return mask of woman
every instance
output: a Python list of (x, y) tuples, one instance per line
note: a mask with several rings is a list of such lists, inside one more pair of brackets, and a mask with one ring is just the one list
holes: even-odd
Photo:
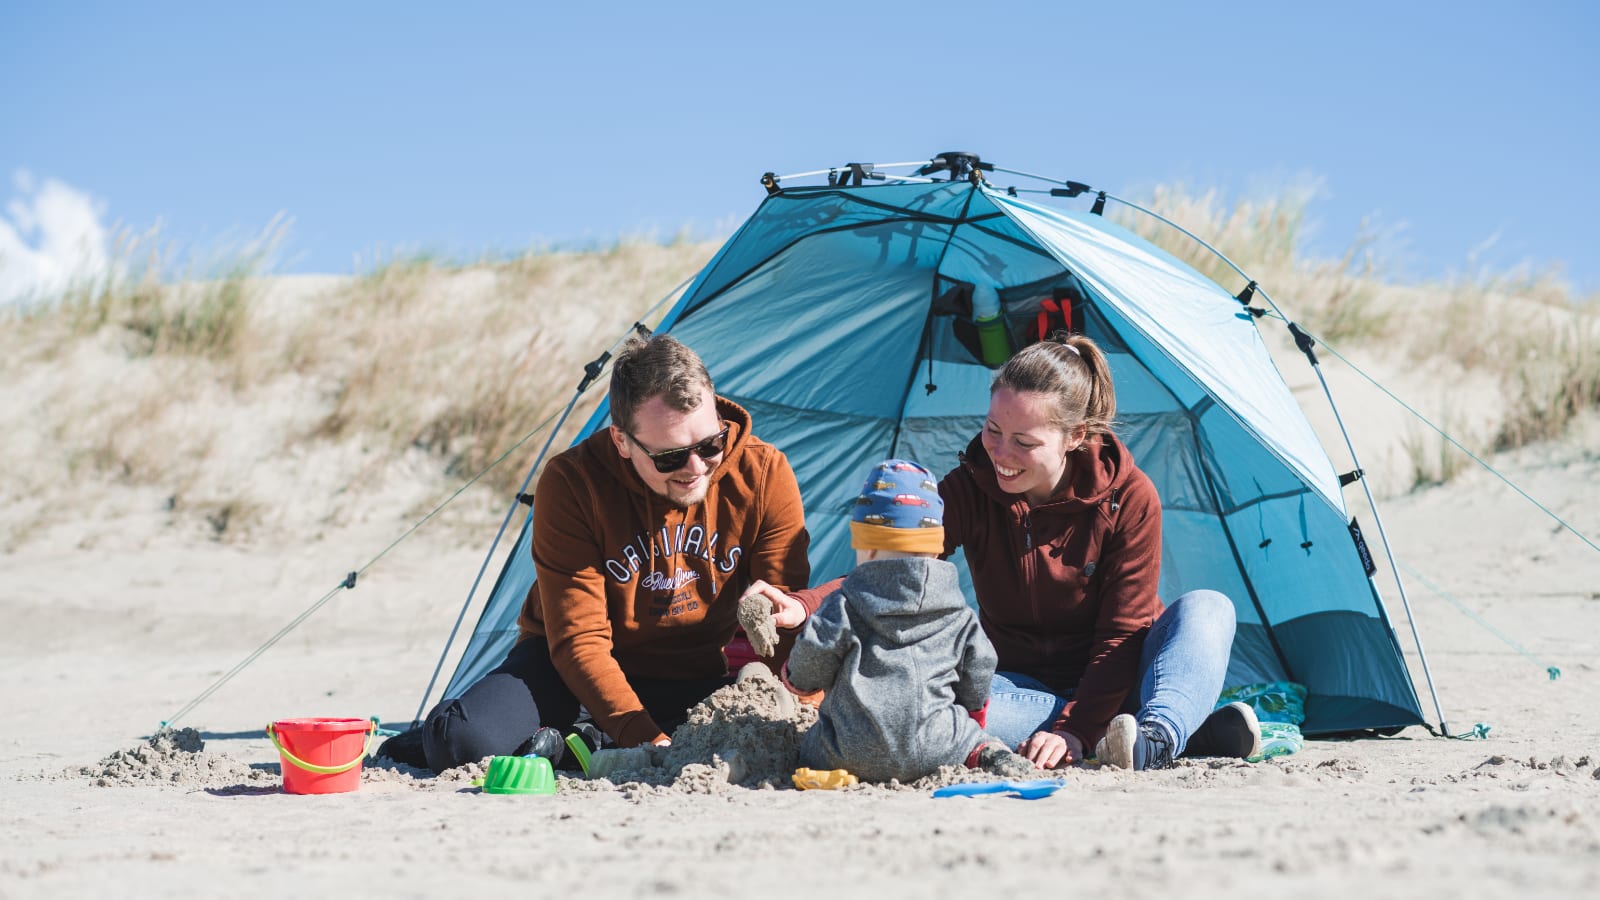
[(1105, 353), (1086, 335), (1059, 335), (1016, 353), (994, 376), (985, 428), (939, 486), (946, 503), (946, 553), (964, 547), (985, 631), (997, 649), (999, 665), (991, 690), (986, 729), (1041, 767), (1059, 767), (1084, 759), (1089, 746), (1103, 762), (1129, 769), (1165, 768), (1186, 748), (1194, 755), (1250, 756), (1259, 751), (1259, 730), (1252, 710), (1238, 703), (1212, 713), (1225, 674), (1235, 626), (1232, 602), (1216, 591), (1190, 591), (1165, 608), (1157, 595), (1161, 545), (1161, 506), (1155, 488), (1111, 429), (1117, 407)]
[[(995, 374), (985, 427), (938, 486), (945, 503), (945, 556), (964, 547), (985, 632), (997, 650), (998, 660), (984, 729), (1043, 768), (1059, 767), (1083, 760), (1090, 746), (1102, 762), (1128, 769), (1166, 768), (1186, 748), (1191, 755), (1246, 757), (1259, 753), (1259, 728), (1251, 707), (1236, 703), (1212, 712), (1223, 685), (1235, 627), (1235, 612), (1229, 599), (1216, 591), (1192, 590), (1164, 608), (1157, 594), (1161, 549), (1161, 505), (1154, 486), (1111, 430), (1117, 404), (1105, 353), (1087, 336), (1058, 334), (1018, 352)], [(811, 607), (839, 586), (835, 581), (799, 594)], [(776, 593), (758, 582), (750, 592)]]

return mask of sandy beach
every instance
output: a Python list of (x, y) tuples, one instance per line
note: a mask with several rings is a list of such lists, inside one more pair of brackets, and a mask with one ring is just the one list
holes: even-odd
[[(282, 795), (264, 723), (289, 716), (338, 715), (409, 719), (479, 548), (420, 539), (252, 665), (188, 717), (214, 753), (253, 767), (252, 779), (191, 776), (177, 783), (104, 786), (63, 772), (136, 744), (330, 584), (376, 527), (301, 546), (231, 548), (172, 536), (125, 548), (107, 536), (93, 550), (35, 548), (5, 558), (3, 673), (14, 710), (1, 748), (0, 896), (194, 896), (362, 893), (407, 896), (582, 891), (585, 896), (910, 893), (951, 897), (1059, 883), (1094, 893), (1130, 885), (1215, 898), (1260, 889), (1314, 896), (1381, 895), (1578, 897), (1600, 888), (1600, 687), (1600, 570), (1586, 546), (1534, 519), (1491, 527), (1487, 510), (1507, 500), (1480, 478), (1387, 503), (1391, 530), (1408, 537), (1418, 566), (1472, 584), (1457, 596), (1563, 670), (1558, 681), (1436, 597), (1414, 599), (1435, 677), (1453, 730), (1489, 723), (1487, 739), (1443, 740), (1412, 727), (1394, 738), (1310, 743), (1302, 753), (1258, 764), (1189, 762), (1171, 771), (1133, 774), (1087, 768), (1062, 772), (1067, 787), (1047, 799), (932, 799), (925, 790), (866, 788), (838, 793), (728, 787), (697, 795), (667, 788), (562, 792), (552, 797), (485, 796), (459, 779), (417, 779), (371, 770), (358, 793), (319, 797)], [(1509, 467), (1531, 489), (1555, 496), (1576, 526), (1600, 527), (1600, 460), (1574, 447)]]
[[(1401, 560), (1523, 646), (1532, 659), (1420, 584), (1409, 580), (1414, 610), (1451, 732), (1487, 725), (1485, 737), (1444, 740), (1414, 726), (1391, 738), (1309, 742), (1301, 753), (1260, 763), (1185, 761), (1169, 772), (1129, 773), (1083, 766), (1058, 773), (1065, 787), (1048, 798), (933, 799), (928, 784), (811, 792), (732, 785), (712, 774), (667, 785), (564, 782), (555, 797), (486, 796), (460, 770), (429, 778), (369, 764), (359, 792), (326, 796), (285, 796), (265, 723), (294, 716), (377, 716), (388, 726), (408, 724), (492, 533), (499, 501), (481, 487), (394, 549), (358, 581), (176, 724), (198, 729), (204, 752), (113, 764), (285, 624), (373, 557), (450, 490), (450, 481), (408, 457), (364, 478), (361, 501), (329, 501), (322, 482), (342, 448), (279, 454), (268, 440), (261, 459), (227, 454), (196, 483), (227, 482), (254, 499), (254, 530), (240, 534), (154, 486), (99, 477), (66, 483), (48, 471), (54, 515), (40, 517), (13, 503), (0, 580), (0, 668), (11, 713), (0, 735), (0, 897), (377, 895), (700, 896), (967, 896), (1006, 893), (1237, 898), (1244, 892), (1312, 897), (1385, 896), (1581, 897), (1600, 889), (1600, 555), (1488, 473), (1471, 469), (1442, 485), (1408, 492), (1389, 478), (1381, 511)], [(1586, 535), (1600, 533), (1600, 440), (1592, 423), (1559, 440), (1493, 456), (1495, 467)], [(1357, 396), (1346, 412), (1357, 433), (1377, 436), (1367, 465), (1376, 473), (1400, 469), (1392, 412)], [(1435, 718), (1409, 628), (1388, 574), (1380, 581), (1430, 721)], [(32, 369), (10, 370), (6, 420), (16, 426), (28, 413), (13, 397), (40, 395)], [(294, 394), (260, 401), (293, 420)], [(262, 420), (260, 408), (240, 412), (235, 431)]]

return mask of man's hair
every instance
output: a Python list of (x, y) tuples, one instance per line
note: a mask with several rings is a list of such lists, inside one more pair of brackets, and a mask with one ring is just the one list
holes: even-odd
[(681, 412), (691, 412), (700, 406), (704, 389), (714, 392), (714, 385), (702, 361), (694, 351), (671, 336), (659, 335), (646, 339), (634, 337), (626, 343), (613, 360), (609, 391), (611, 415), (614, 423), (630, 433), (635, 429), (635, 414), (644, 403), (658, 396), (670, 407)]

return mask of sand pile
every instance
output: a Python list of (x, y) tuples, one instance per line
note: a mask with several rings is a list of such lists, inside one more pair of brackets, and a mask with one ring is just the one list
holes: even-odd
[[(611, 752), (610, 770), (590, 787), (563, 782), (562, 789), (604, 789), (603, 785), (639, 785), (664, 788), (680, 793), (716, 793), (733, 786), (768, 788), (792, 786), (791, 777), (798, 764), (799, 737), (816, 721), (816, 710), (801, 704), (784, 704), (777, 693), (784, 690), (776, 680), (751, 679), (724, 686), (691, 709), (687, 721), (673, 732), (671, 747), (641, 747)], [(796, 707), (787, 715), (785, 706)]]
[(63, 777), (88, 779), (100, 786), (127, 786), (157, 783), (203, 788), (219, 788), (277, 782), (277, 773), (254, 768), (226, 755), (206, 753), (199, 732), (192, 728), (175, 729), (163, 728), (138, 747), (114, 752), (94, 765), (70, 767), (63, 772)]
[[(608, 770), (588, 782), (562, 778), (562, 791), (595, 791), (621, 787), (626, 794), (637, 795), (646, 790), (675, 794), (722, 793), (736, 787), (760, 789), (793, 789), (792, 775), (799, 766), (800, 737), (817, 721), (817, 710), (778, 695), (786, 690), (774, 679), (748, 679), (721, 688), (691, 710), (686, 723), (674, 731), (670, 747), (642, 747), (609, 751)], [(994, 780), (994, 776), (956, 766), (948, 766), (914, 782), (856, 786), (845, 790), (929, 791), (945, 785), (976, 780)], [(1055, 773), (1039, 772), (1039, 778), (1052, 777)]]

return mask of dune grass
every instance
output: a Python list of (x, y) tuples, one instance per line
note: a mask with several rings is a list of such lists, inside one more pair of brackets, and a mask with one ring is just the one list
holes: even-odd
[[(0, 419), (13, 469), (0, 497), (0, 546), (10, 547), (84, 512), (51, 502), (92, 483), (135, 486), (146, 506), (226, 541), (262, 528), (299, 529), (346, 524), (373, 498), (389, 497), (394, 514), (414, 514), (503, 454), (569, 401), (585, 366), (713, 255), (715, 244), (628, 239), (588, 251), (537, 250), (461, 263), (421, 254), (389, 259), (354, 277), (270, 276), (274, 231), (265, 239), (207, 271), (171, 272), (152, 238), (127, 242), (111, 275), (71, 289), (53, 302), (8, 314), (0, 333), (0, 374), (9, 400)], [(1575, 416), (1600, 407), (1600, 302), (1575, 296), (1549, 274), (1471, 275), (1436, 283), (1400, 284), (1387, 279), (1370, 235), (1358, 234), (1338, 259), (1303, 258), (1300, 247), (1308, 197), (1293, 193), (1263, 202), (1225, 204), (1218, 194), (1158, 190), (1147, 203), (1215, 244), (1270, 290), (1287, 314), (1329, 345), (1404, 361), (1408, 366), (1486, 385), (1495, 397), (1430, 411), (1449, 431), (1461, 427), (1473, 452), (1488, 452), (1560, 435)], [(1403, 438), (1415, 486), (1449, 480), (1467, 464), (1458, 450), (1419, 430)], [(1137, 218), (1127, 223), (1237, 292), (1243, 279), (1171, 228)], [(496, 508), (519, 484), (545, 435), (539, 435), (485, 477)], [(569, 436), (599, 399), (596, 389), (569, 420)], [(1486, 427), (1466, 423), (1465, 410), (1496, 410)]]
[[(329, 408), (309, 436), (337, 441), (353, 435), (377, 436), (395, 450), (412, 447), (444, 459), (448, 475), (459, 478), (477, 472), (567, 403), (583, 374), (583, 365), (606, 349), (676, 285), (704, 264), (713, 247), (629, 242), (595, 253), (540, 253), (460, 267), (400, 260), (354, 280), (333, 296), (327, 316), (305, 320), (291, 338), (293, 360), (301, 370), (339, 368)], [(524, 472), (515, 464), (492, 472), (488, 482), (502, 488), (521, 482)]]
[[(1504, 407), (1487, 434), (1477, 434), (1455, 410), (1434, 410), (1434, 420), (1476, 454), (1501, 451), (1561, 436), (1576, 416), (1600, 406), (1600, 298), (1576, 296), (1554, 272), (1519, 270), (1507, 273), (1472, 271), (1443, 281), (1403, 284), (1386, 276), (1372, 231), (1364, 224), (1338, 260), (1305, 258), (1300, 248), (1311, 191), (1288, 191), (1263, 201), (1224, 202), (1217, 190), (1196, 193), (1169, 185), (1155, 189), (1143, 204), (1200, 236), (1264, 286), (1288, 316), (1322, 342), (1340, 350), (1359, 348), (1402, 357), (1418, 368), (1443, 367), (1470, 379), (1487, 379), (1497, 395), (1478, 399), (1482, 405)], [(1160, 221), (1124, 208), (1113, 217), (1236, 293), (1247, 282), (1209, 250)], [(1418, 429), (1403, 439), (1414, 487), (1449, 481), (1471, 464), (1465, 454), (1433, 433)]]
[(113, 264), (105, 271), (77, 279), (58, 297), (20, 311), (21, 319), (49, 327), (59, 335), (80, 337), (111, 329), (117, 332), (133, 355), (181, 355), (225, 359), (237, 353), (253, 299), (259, 291), (259, 283), (287, 229), (286, 219), (276, 218), (256, 238), (211, 254), (211, 260), (189, 261), (181, 271), (173, 271), (173, 249), (162, 242), (159, 230), (118, 234)]
[[(399, 514), (412, 515), (504, 453), (568, 402), (588, 363), (710, 257), (712, 245), (625, 240), (593, 252), (534, 252), (478, 262), (452, 263), (421, 256), (394, 259), (354, 278), (266, 277), (267, 252), (242, 254), (212, 277), (171, 276), (145, 242), (109, 276), (75, 288), (48, 304), (10, 312), (0, 332), (0, 376), (11, 399), (0, 418), (10, 450), (21, 457), (0, 501), (13, 501), (13, 512), (0, 515), (0, 547), (82, 514), (45, 502), (22, 502), (95, 482), (145, 487), (148, 500), (218, 539), (234, 540), (265, 527), (334, 525), (352, 520), (364, 496), (401, 495)], [(483, 483), (502, 498), (521, 482), (543, 435), (490, 472)], [(600, 397), (592, 390), (568, 427), (577, 428)]]

